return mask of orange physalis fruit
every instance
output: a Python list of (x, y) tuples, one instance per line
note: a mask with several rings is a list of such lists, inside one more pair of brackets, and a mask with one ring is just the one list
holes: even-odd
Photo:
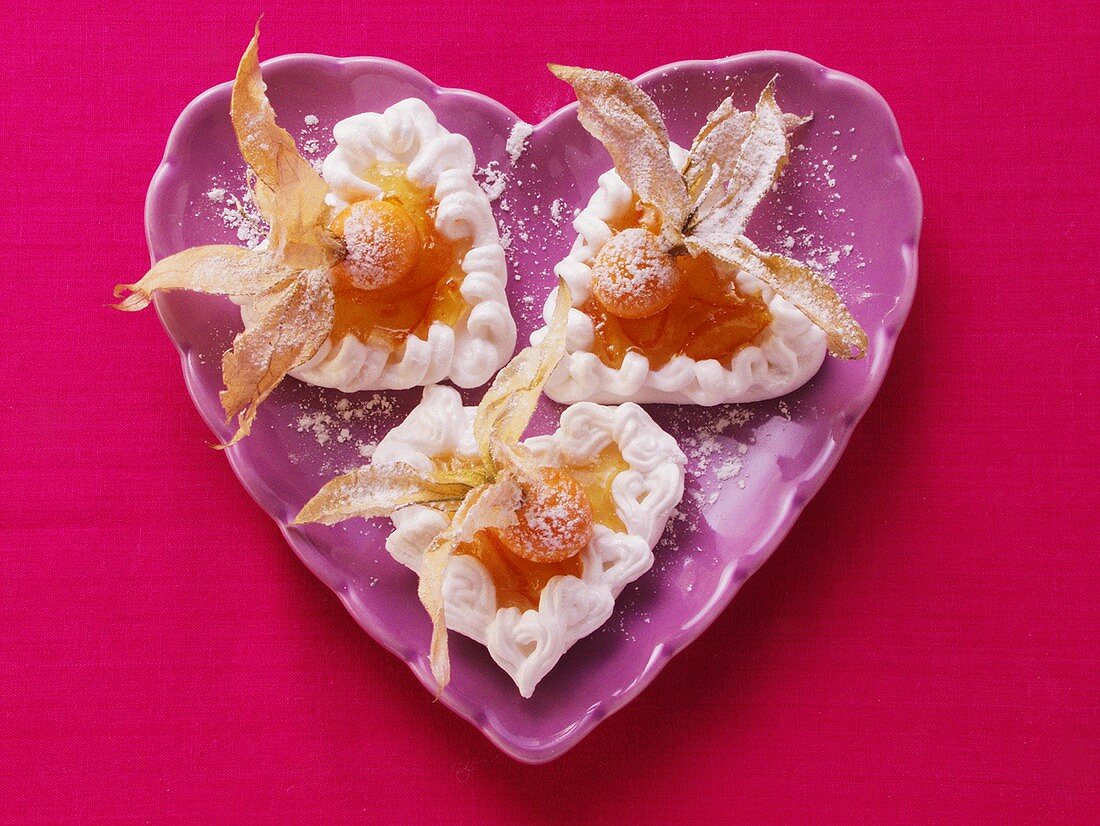
[(535, 473), (519, 478), (519, 486), (522, 493), (522, 503), (516, 511), (516, 521), (509, 526), (489, 528), (513, 554), (527, 560), (540, 563), (560, 562), (577, 555), (585, 549), (592, 538), (593, 524), (593, 511), (586, 493), (575, 477), (566, 470), (550, 467), (540, 467)]
[(628, 319), (647, 318), (667, 308), (679, 293), (681, 274), (660, 238), (642, 228), (630, 228), (618, 233), (604, 244), (594, 262), (592, 286), (593, 294), (614, 315)]
[(422, 243), (417, 227), (405, 209), (389, 201), (381, 200), (364, 200), (352, 204), (337, 214), (330, 225), (330, 230), (345, 241), (346, 257), (333, 268), (358, 288), (365, 290), (373, 290), (396, 284), (413, 269), (420, 255)]

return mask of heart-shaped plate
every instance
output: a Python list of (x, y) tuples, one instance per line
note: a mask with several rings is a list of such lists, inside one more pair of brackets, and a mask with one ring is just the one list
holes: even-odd
[[(783, 251), (836, 272), (837, 288), (870, 336), (870, 357), (857, 363), (829, 360), (810, 384), (784, 399), (750, 405), (700, 408), (653, 405), (646, 408), (680, 443), (690, 459), (685, 500), (658, 547), (655, 567), (620, 596), (613, 619), (568, 652), (527, 701), (481, 646), (452, 634), (452, 681), (441, 699), (515, 759), (539, 764), (560, 755), (644, 688), (674, 654), (699, 636), (782, 540), (805, 504), (829, 476), (853, 428), (880, 387), (915, 290), (922, 199), (892, 114), (882, 98), (865, 83), (788, 52), (756, 52), (721, 60), (682, 62), (651, 71), (637, 80), (664, 112), (672, 140), (687, 146), (708, 112), (731, 91), (741, 108), (750, 108), (768, 79), (778, 74), (778, 98), (785, 111), (816, 116), (793, 141), (798, 145), (780, 183), (756, 213), (748, 233), (761, 247)], [(322, 158), (331, 146), (331, 126), (343, 116), (380, 110), (408, 96), (426, 100), (446, 128), (469, 137), (488, 184), (506, 182), (493, 205), (504, 236), (509, 237), (509, 294), (523, 344), (540, 321), (542, 302), (554, 282), (553, 265), (567, 254), (574, 237), (569, 221), (611, 164), (605, 151), (577, 123), (575, 103), (535, 126), (524, 143), (515, 116), (498, 103), (475, 93), (440, 88), (407, 66), (381, 59), (290, 55), (263, 63), (274, 109), (307, 154)], [(332, 475), (363, 463), (373, 444), (420, 400), (420, 390), (343, 395), (287, 380), (263, 405), (251, 435), (226, 453), (244, 487), (277, 523), (302, 561), (329, 586), (368, 633), (405, 661), (425, 686), (434, 691), (427, 655), (431, 625), (417, 598), (415, 576), (387, 555), (384, 546), (388, 520), (354, 521), (331, 527), (288, 527), (301, 505)], [(250, 232), (225, 193), (243, 190), (243, 169), (228, 116), (230, 91), (228, 82), (200, 95), (179, 117), (148, 193), (145, 224), (153, 260), (205, 243), (233, 243)], [(233, 435), (219, 405), (220, 357), (241, 325), (238, 309), (222, 298), (174, 292), (156, 298), (158, 313), (180, 353), (187, 387), (203, 418), (222, 441)], [(544, 399), (530, 431), (552, 431), (561, 408)], [(481, 390), (463, 394), (467, 404), (476, 404)]]

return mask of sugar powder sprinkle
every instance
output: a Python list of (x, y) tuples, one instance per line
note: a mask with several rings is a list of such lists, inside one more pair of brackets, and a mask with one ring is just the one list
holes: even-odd
[(527, 138), (533, 133), (533, 127), (525, 122), (519, 121), (513, 127), (506, 144), (506, 150), (509, 155), (512, 166), (515, 166), (526, 147)]
[(302, 413), (289, 424), (297, 433), (309, 434), (327, 457), (322, 459), (320, 469), (325, 472), (342, 471), (363, 464), (371, 458), (380, 438), (393, 423), (389, 418), (395, 409), (394, 399), (383, 393), (374, 393), (368, 397), (354, 400), (344, 397), (332, 399), (327, 393), (302, 405)]

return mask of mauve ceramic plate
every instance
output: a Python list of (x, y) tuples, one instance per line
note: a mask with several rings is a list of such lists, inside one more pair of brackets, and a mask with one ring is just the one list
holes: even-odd
[[(696, 408), (650, 405), (653, 417), (686, 445), (692, 459), (682, 516), (669, 525), (652, 570), (623, 593), (608, 624), (570, 650), (527, 701), (481, 646), (452, 634), (453, 680), (441, 699), (515, 759), (535, 763), (551, 760), (572, 747), (601, 720), (626, 704), (651, 681), (670, 658), (702, 632), (775, 548), (834, 466), (853, 428), (879, 389), (915, 290), (921, 203), (918, 186), (887, 104), (865, 83), (792, 54), (761, 51), (717, 61), (679, 63), (649, 72), (638, 80), (664, 112), (673, 141), (688, 144), (708, 112), (730, 91), (749, 109), (767, 80), (778, 73), (778, 99), (786, 111), (816, 115), (794, 142), (799, 145), (783, 178), (755, 216), (749, 234), (764, 248), (783, 249), (837, 271), (837, 286), (870, 336), (870, 358), (850, 364), (829, 359), (815, 380), (787, 399), (740, 407)], [(427, 100), (443, 125), (470, 138), (481, 167), (495, 161), (509, 181), (495, 207), (501, 228), (511, 235), (509, 292), (522, 343), (533, 329), (553, 280), (552, 268), (574, 241), (569, 217), (586, 203), (610, 158), (578, 125), (573, 104), (536, 126), (514, 166), (505, 146), (517, 118), (501, 105), (475, 93), (438, 88), (417, 72), (391, 61), (296, 55), (268, 60), (263, 69), (279, 119), (317, 158), (329, 151), (332, 124), (347, 115), (380, 109), (409, 96)], [(375, 441), (419, 401), (420, 390), (342, 397), (289, 379), (264, 403), (251, 436), (226, 453), (242, 484), (279, 525), (302, 561), (336, 593), (366, 632), (405, 661), (426, 687), (433, 687), (427, 658), (430, 624), (416, 597), (416, 578), (384, 552), (387, 520), (357, 521), (330, 528), (290, 528), (287, 523), (324, 481), (361, 461), (360, 449)], [(230, 85), (225, 83), (201, 95), (181, 114), (149, 191), (145, 223), (154, 260), (197, 244), (236, 241), (236, 231), (224, 222), (216, 188), (241, 189), (243, 174), (228, 116)], [(220, 355), (240, 327), (239, 312), (224, 299), (180, 293), (157, 297), (156, 307), (181, 356), (186, 384), (198, 409), (220, 440), (232, 435), (219, 407)], [(544, 399), (531, 432), (552, 431), (560, 408)]]

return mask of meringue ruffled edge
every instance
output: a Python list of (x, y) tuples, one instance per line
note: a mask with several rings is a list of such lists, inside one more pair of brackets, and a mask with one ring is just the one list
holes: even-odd
[[(447, 627), (486, 646), (495, 662), (512, 678), (523, 697), (527, 698), (571, 646), (603, 625), (612, 614), (616, 598), (626, 585), (643, 575), (654, 563), (653, 549), (683, 494), (686, 459), (675, 440), (634, 403), (611, 407), (581, 402), (564, 410), (556, 433), (528, 439), (526, 443), (545, 464), (579, 464), (591, 459), (613, 441), (629, 466), (612, 480), (612, 498), (627, 534), (596, 524), (593, 538), (583, 555), (583, 576), (554, 576), (541, 593), (538, 609), (501, 608), (497, 604), (494, 585), (488, 570), (474, 556), (454, 555), (449, 562), (444, 583)], [(428, 386), (419, 405), (379, 442), (372, 459), (377, 465), (402, 461), (427, 471), (433, 455), (479, 455), (472, 428), (476, 407), (464, 407), (457, 391), (447, 386)], [(394, 529), (386, 543), (387, 551), (399, 562), (418, 572), (425, 548), (448, 523), (446, 515), (425, 506), (409, 506), (392, 515)]]
[[(507, 264), (489, 199), (473, 177), (476, 161), (469, 139), (445, 129), (425, 102), (411, 97), (392, 105), (382, 113), (368, 112), (349, 117), (334, 125), (335, 148), (323, 161), (322, 174), (331, 189), (326, 201), (338, 211), (354, 201), (379, 197), (381, 190), (355, 174), (379, 161), (405, 164), (410, 182), (432, 189), (438, 206), (435, 221), (436, 230), (449, 239), (470, 241), (471, 247), (460, 264), (465, 275), (459, 291), (470, 309), (454, 328), (438, 321), (430, 326), (427, 339), (409, 335), (401, 359), (391, 362), (392, 349), (364, 343), (350, 333), (335, 343), (328, 339), (311, 359), (289, 374), (304, 382), (349, 393), (367, 390), (407, 389), (448, 380), (461, 387), (472, 388), (485, 384), (510, 358), (515, 348), (517, 333), (506, 295)], [(242, 302), (242, 319), (247, 327), (256, 320), (249, 302)]]
[[(618, 369), (605, 364), (592, 352), (594, 329), (591, 319), (578, 308), (589, 298), (593, 273), (591, 263), (613, 233), (610, 223), (626, 216), (632, 205), (633, 192), (613, 169), (599, 176), (597, 189), (572, 224), (578, 236), (568, 256), (557, 264), (554, 271), (569, 285), (574, 303), (568, 319), (567, 352), (546, 385), (545, 393), (555, 401), (567, 404), (585, 400), (611, 404), (625, 402), (713, 405), (725, 403), (747, 403), (778, 397), (796, 390), (816, 374), (826, 357), (826, 336), (798, 308), (757, 279), (740, 271), (734, 277), (740, 293), (760, 296), (772, 314), (772, 321), (752, 342), (737, 352), (727, 368), (715, 359), (699, 361), (681, 354), (659, 369), (651, 371), (648, 357), (629, 351)], [(556, 299), (556, 287), (544, 303), (544, 320), (548, 322)], [(682, 163), (687, 156), (683, 149), (673, 144), (670, 151), (675, 162)], [(532, 333), (531, 342), (539, 342), (545, 334), (545, 326)]]

